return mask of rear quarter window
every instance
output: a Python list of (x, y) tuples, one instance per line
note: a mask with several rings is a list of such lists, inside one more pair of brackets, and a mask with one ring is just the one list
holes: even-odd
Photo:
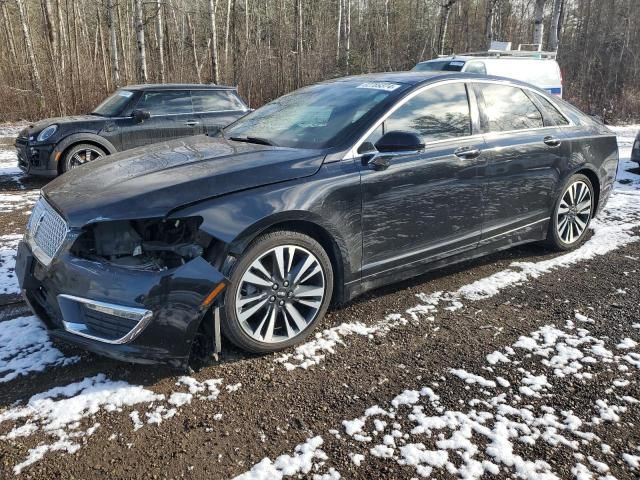
[(209, 112), (235, 110), (245, 110), (245, 105), (241, 102), (233, 91), (223, 90), (195, 90), (191, 92), (194, 110), (197, 112)]
[(537, 128), (544, 127), (543, 118), (541, 113), (529, 97), (519, 88), (506, 85), (477, 83), (476, 88), (481, 92), (484, 102), (483, 115), (486, 123), (485, 127), (491, 132), (497, 132)]
[(528, 93), (533, 96), (538, 102), (541, 107), (544, 114), (545, 120), (545, 126), (558, 126), (567, 125), (570, 123), (567, 119), (554, 105), (541, 95), (533, 92)]
[(144, 92), (136, 107), (138, 109), (147, 111), (152, 115), (187, 114), (193, 112), (190, 95), (189, 91), (160, 91), (158, 92), (148, 91)]

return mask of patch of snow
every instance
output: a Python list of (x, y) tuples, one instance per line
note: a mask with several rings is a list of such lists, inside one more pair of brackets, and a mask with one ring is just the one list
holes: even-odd
[[(120, 411), (123, 407), (163, 400), (164, 396), (138, 386), (131, 385), (123, 381), (111, 381), (103, 373), (80, 381), (63, 386), (55, 387), (49, 390), (32, 396), (26, 405), (11, 407), (0, 413), (0, 424), (6, 422), (23, 423), (10, 431), (7, 437), (30, 436), (38, 431), (54, 439), (51, 443), (43, 444), (29, 450), (27, 458), (13, 468), (17, 475), (26, 467), (43, 458), (47, 452), (64, 450), (72, 454), (80, 448), (79, 438), (90, 436), (95, 430), (95, 425), (83, 429), (83, 423), (92, 418), (100, 411), (112, 412)], [(33, 425), (38, 428), (24, 429), (25, 425)]]
[(323, 443), (323, 439), (319, 436), (317, 436), (307, 440), (306, 442), (295, 447), (293, 455), (281, 455), (274, 461), (268, 458), (265, 458), (254, 466), (248, 471), (234, 478), (234, 480), (279, 480), (287, 476), (307, 475), (320, 463), (327, 459), (326, 455), (320, 448)]
[(616, 347), (616, 348), (621, 349), (631, 349), (635, 348), (638, 344), (638, 343), (630, 338), (627, 337), (622, 340)]
[(0, 235), (0, 294), (17, 294), (21, 292), (15, 274), (15, 259), (18, 244), (22, 237), (22, 234), (9, 234), (7, 235)]
[(35, 372), (41, 372), (52, 366), (66, 366), (78, 361), (80, 357), (65, 357), (58, 349), (54, 347), (42, 322), (34, 316), (26, 316), (0, 322), (0, 383), (11, 381), (18, 377)]

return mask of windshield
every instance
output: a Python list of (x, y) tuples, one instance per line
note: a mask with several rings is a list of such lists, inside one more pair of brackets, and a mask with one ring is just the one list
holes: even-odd
[(117, 90), (116, 92), (102, 102), (99, 106), (94, 109), (92, 113), (97, 115), (109, 117), (116, 116), (120, 114), (124, 108), (129, 102), (130, 98), (133, 96), (133, 92), (126, 90)]
[(430, 61), (417, 64), (413, 69), (415, 71), (461, 71), (465, 63), (464, 61), (458, 61), (444, 60), (442, 61)]
[(295, 148), (324, 148), (336, 146), (365, 121), (367, 115), (388, 98), (405, 89), (405, 85), (391, 82), (343, 81), (315, 85), (301, 89), (277, 99), (256, 110), (225, 129), (224, 134), (228, 139)]

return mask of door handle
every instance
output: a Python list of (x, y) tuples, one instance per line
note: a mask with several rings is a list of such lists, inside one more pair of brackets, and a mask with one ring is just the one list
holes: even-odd
[(460, 147), (453, 152), (458, 157), (462, 159), (472, 159), (478, 157), (481, 153), (481, 149), (474, 147)]
[(199, 125), (200, 122), (196, 121), (188, 121), (184, 123), (184, 125), (189, 126), (194, 126)]
[(561, 142), (561, 141), (556, 138), (552, 136), (548, 136), (544, 137), (543, 142), (547, 145), (551, 147), (556, 147), (560, 146)]

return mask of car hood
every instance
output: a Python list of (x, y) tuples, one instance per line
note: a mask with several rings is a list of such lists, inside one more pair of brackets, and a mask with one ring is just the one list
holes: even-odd
[(230, 141), (221, 137), (213, 138), (202, 135), (129, 150), (97, 160), (58, 177), (43, 188), (43, 194), (63, 215), (72, 227), (79, 227), (96, 221), (163, 217), (177, 208), (228, 193), (312, 175), (320, 169), (324, 156), (321, 151), (284, 148)]
[(50, 125), (56, 124), (57, 125), (88, 123), (103, 121), (106, 118), (94, 115), (78, 115), (76, 116), (72, 116), (48, 118), (32, 123), (21, 132), (21, 136), (28, 136), (41, 131)]

